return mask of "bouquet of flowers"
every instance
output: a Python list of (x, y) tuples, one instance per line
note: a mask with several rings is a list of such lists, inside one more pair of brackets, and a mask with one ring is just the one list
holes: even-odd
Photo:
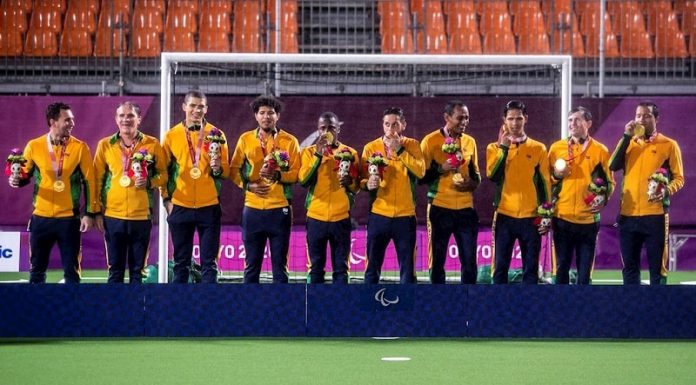
[(155, 160), (152, 154), (149, 154), (146, 149), (142, 149), (131, 156), (131, 166), (128, 172), (128, 176), (134, 178), (148, 178), (148, 167), (153, 164)]
[(537, 209), (537, 214), (538, 216), (535, 221), (535, 224), (540, 227), (549, 228), (551, 224), (551, 219), (553, 215), (554, 211), (554, 204), (551, 202), (543, 202)]
[(22, 168), (26, 162), (26, 159), (24, 158), (22, 150), (18, 148), (13, 148), (7, 158), (5, 172), (6, 176), (11, 176), (20, 178), (25, 179), (27, 176), (25, 172)]
[(461, 164), (463, 159), (463, 155), (461, 151), (461, 147), (456, 139), (448, 137), (442, 146), (442, 150), (447, 156), (447, 161), (452, 167), (458, 168)]
[(648, 186), (648, 192), (647, 192), (649, 200), (653, 200), (660, 196), (664, 196), (664, 194), (666, 187), (669, 183), (668, 172), (665, 168), (661, 168), (657, 170), (650, 176)]
[(337, 169), (339, 178), (343, 178), (344, 176), (349, 175), (355, 177), (355, 171), (353, 166), (352, 168), (352, 162), (354, 161), (354, 157), (352, 153), (346, 147), (341, 150), (334, 155), (334, 159), (338, 161)]
[[(287, 151), (279, 150), (275, 150), (266, 155), (264, 162), (264, 167), (273, 172), (280, 171), (287, 171), (289, 168), (289, 155)], [(263, 180), (268, 184), (272, 184), (276, 182), (276, 181), (266, 178)]]
[(369, 157), (367, 161), (368, 165), (368, 173), (370, 178), (376, 177), (382, 180), (383, 172), (387, 165), (387, 163), (382, 153), (376, 152)]
[(217, 159), (220, 157), (222, 144), (226, 143), (222, 131), (217, 128), (212, 128), (208, 134), (205, 138), (204, 149), (209, 155), (210, 159)]
[(607, 189), (607, 185), (606, 181), (601, 178), (596, 178), (587, 186), (590, 193), (584, 200), (586, 204), (594, 208), (600, 207), (601, 205), (605, 204), (606, 200)]

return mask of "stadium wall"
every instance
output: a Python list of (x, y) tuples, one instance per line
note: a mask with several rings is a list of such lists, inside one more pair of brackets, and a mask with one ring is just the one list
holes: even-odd
[(326, 285), (44, 285), (5, 284), (0, 287), (0, 338), (186, 337), (453, 337), (476, 338), (608, 338), (631, 339), (696, 339), (696, 299), (692, 287), (680, 286), (565, 286), (483, 285), (479, 286), (355, 285), (342, 286)]

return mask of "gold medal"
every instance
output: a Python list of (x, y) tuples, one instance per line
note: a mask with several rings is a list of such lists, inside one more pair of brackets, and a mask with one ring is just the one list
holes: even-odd
[(645, 127), (641, 124), (636, 124), (635, 123), (633, 132), (635, 137), (642, 138), (645, 134)]
[(54, 182), (53, 187), (54, 191), (59, 192), (63, 192), (65, 189), (65, 185), (63, 181), (59, 180), (58, 180)]
[(201, 177), (201, 170), (197, 167), (193, 167), (192, 169), (191, 167), (190, 174), (191, 178), (195, 180)]
[(128, 176), (124, 175), (120, 177), (119, 182), (120, 186), (124, 187), (129, 187), (131, 183), (131, 179)]

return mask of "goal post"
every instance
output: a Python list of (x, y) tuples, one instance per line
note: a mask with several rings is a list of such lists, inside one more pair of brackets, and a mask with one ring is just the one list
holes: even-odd
[[(284, 66), (301, 64), (322, 65), (333, 65), (337, 64), (364, 68), (372, 66), (397, 65), (402, 66), (453, 66), (457, 68), (464, 68), (471, 66), (501, 65), (514, 67), (521, 66), (548, 66), (560, 73), (560, 89), (557, 95), (561, 98), (560, 118), (559, 137), (567, 137), (566, 116), (571, 107), (572, 81), (572, 57), (568, 55), (386, 55), (364, 54), (262, 54), (240, 53), (190, 53), (166, 52), (161, 55), (160, 112), (160, 139), (163, 141), (167, 132), (171, 126), (172, 86), (174, 73), (180, 63), (227, 65), (236, 65), (263, 64), (269, 68), (267, 80), (276, 96), (280, 96), (287, 92), (292, 93), (293, 89), (284, 85), (288, 82), (280, 75)], [(165, 284), (168, 280), (169, 233), (166, 218), (166, 212), (161, 205), (159, 213), (158, 240), (158, 281)]]

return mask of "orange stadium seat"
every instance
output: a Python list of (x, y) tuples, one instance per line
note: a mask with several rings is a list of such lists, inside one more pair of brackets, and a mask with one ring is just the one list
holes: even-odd
[(480, 1), (476, 3), (477, 5), (476, 12), (481, 15), (488, 13), (498, 13), (503, 12), (508, 13), (508, 7), (507, 0), (489, 0), (485, 1)]
[(261, 52), (261, 48), (260, 35), (261, 7), (257, 0), (238, 0), (234, 2), (233, 42), (232, 49), (233, 52)]
[(157, 10), (161, 14), (165, 14), (166, 8), (166, 4), (165, 0), (135, 0), (134, 11), (139, 9), (141, 10), (148, 9), (152, 9)]
[(164, 51), (173, 52), (196, 52), (194, 37), (192, 32), (184, 30), (179, 30), (165, 29), (164, 38)]
[(416, 36), (417, 42), (417, 52), (429, 54), (443, 54), (447, 53), (447, 39), (445, 30), (444, 17), (440, 1), (434, 0), (426, 0), (423, 4), (424, 14), (421, 18), (423, 28), (418, 31)]
[(449, 53), (454, 54), (481, 54), (482, 52), (481, 37), (477, 30), (465, 29), (455, 30), (450, 34), (449, 47)]
[(510, 15), (505, 11), (500, 11), (488, 9), (481, 15), (479, 26), (481, 34), (484, 36), (491, 33), (512, 33)]
[(381, 52), (387, 54), (402, 54), (413, 53), (413, 44), (412, 33), (410, 29), (410, 19), (405, 1), (391, 1), (387, 0), (379, 2), (381, 45)]
[[(580, 22), (579, 31), (582, 35), (586, 35), (592, 31), (596, 31), (598, 33), (600, 29), (601, 17), (599, 12), (585, 12), (580, 18)], [(604, 23), (605, 21), (605, 30), (608, 32), (615, 32), (609, 15), (605, 13)]]
[(58, 51), (58, 47), (56, 33), (47, 29), (36, 29), (30, 28), (27, 33), (24, 49), (24, 55), (32, 57), (53, 57), (57, 55)]
[(674, 3), (674, 11), (678, 14), (683, 14), (686, 10), (690, 8), (694, 8), (696, 5), (696, 0), (675, 0)]
[(473, 0), (443, 0), (443, 11), (448, 17), (467, 14), (471, 14), (476, 12), (476, 8)]
[(0, 56), (7, 57), (21, 56), (23, 51), (22, 33), (15, 29), (0, 29)]
[(611, 16), (615, 18), (621, 15), (628, 14), (637, 14), (642, 13), (642, 7), (639, 1), (608, 1), (606, 7), (607, 7), (607, 11)]
[(499, 31), (495, 32), (491, 32), (483, 37), (483, 45), (482, 50), (484, 54), (515, 54), (516, 50), (514, 36), (510, 31)]
[(693, 40), (696, 35), (696, 2), (693, 2), (691, 7), (686, 7), (682, 14), (682, 31), (685, 35), (690, 36)]
[(680, 31), (676, 13), (672, 11), (667, 11), (660, 9), (651, 12), (647, 12), (647, 30), (651, 35), (655, 35), (659, 30), (664, 29), (674, 32)]
[(201, 13), (205, 11), (209, 12), (212, 10), (219, 12), (224, 12), (228, 14), (232, 14), (233, 10), (232, 0), (201, 0), (200, 9)]
[(199, 7), (198, 0), (169, 0), (168, 5), (168, 12), (175, 10), (179, 12), (191, 12), (195, 15), (198, 15), (199, 11)]
[(63, 30), (85, 30), (92, 34), (96, 31), (96, 15), (89, 9), (83, 9), (75, 8), (71, 6), (66, 12)]
[(201, 10), (199, 31), (201, 36), (202, 35), (210, 31), (216, 32), (221, 31), (228, 33), (232, 32), (232, 24), (230, 14), (230, 12), (225, 11), (220, 8), (202, 8)]
[(64, 57), (87, 57), (92, 55), (93, 49), (92, 41), (90, 32), (85, 29), (67, 29), (61, 34), (60, 43), (59, 56)]
[(127, 37), (124, 32), (123, 40), (121, 37), (121, 30), (108, 28), (98, 28), (95, 36), (94, 51), (94, 55), (98, 57), (118, 57), (121, 52), (126, 52), (127, 45), (126, 41)]
[(167, 11), (165, 26), (165, 34), (167, 30), (173, 30), (193, 33), (197, 32), (197, 24), (195, 15), (192, 10), (185, 8), (174, 8)]
[(535, 34), (543, 32), (546, 32), (543, 13), (539, 10), (521, 9), (514, 15), (513, 24), (513, 33), (517, 36), (528, 34)]
[(575, 11), (581, 19), (585, 13), (595, 13), (599, 15), (601, 6), (600, 1), (596, 0), (574, 0)]
[(27, 14), (31, 13), (33, 6), (33, 1), (29, 0), (2, 0), (2, 7), (9, 9), (21, 9)]
[(542, 11), (546, 14), (554, 14), (565, 13), (567, 14), (572, 12), (571, 0), (541, 0)]
[(98, 18), (97, 29), (115, 29), (124, 28), (127, 34), (129, 30), (129, 13), (127, 13), (122, 9), (108, 8), (110, 7), (105, 8), (102, 4), (102, 9), (100, 13)]
[(100, 5), (99, 0), (70, 0), (68, 8), (72, 8), (82, 10), (91, 10), (94, 15), (98, 15), (100, 9)]
[(645, 14), (646, 13), (649, 17), (652, 12), (673, 12), (672, 4), (672, 0), (651, 0), (642, 2)]
[(65, 13), (67, 8), (66, 0), (34, 0), (34, 11), (41, 9), (58, 11), (61, 15)]
[(689, 51), (691, 55), (692, 58), (696, 58), (696, 39), (692, 38), (691, 37), (689, 44)]
[(27, 18), (25, 11), (21, 8), (15, 8), (3, 7), (0, 11), (0, 30), (4, 31), (7, 30), (17, 30), (22, 33), (26, 32), (28, 28)]
[(164, 30), (164, 25), (162, 13), (155, 8), (135, 8), (133, 16), (133, 30), (137, 29), (154, 31), (160, 35)]
[(117, 14), (122, 13), (126, 15), (126, 16), (130, 16), (131, 12), (131, 0), (101, 0), (101, 13), (106, 12), (112, 14)]
[[(299, 52), (298, 41), (298, 24), (297, 19), (298, 5), (296, 0), (282, 0), (280, 10), (281, 14), (280, 25), (280, 52), (287, 53), (295, 53)], [(276, 17), (275, 12), (276, 8), (274, 0), (268, 0), (268, 6), (269, 18), (272, 26), (276, 25)], [(274, 30), (270, 35), (270, 52), (276, 52), (276, 34)]]
[(640, 58), (645, 59), (654, 58), (655, 56), (651, 43), (649, 34), (646, 32), (632, 31), (632, 32), (622, 35), (621, 44), (621, 56), (625, 58)]
[(476, 14), (472, 13), (460, 12), (462, 13), (457, 12), (450, 15), (447, 19), (447, 34), (451, 36), (452, 34), (457, 33), (461, 33), (461, 31), (465, 31), (474, 32), (478, 35), (479, 31), (478, 24)]
[(523, 11), (536, 12), (541, 12), (541, 8), (540, 4), (538, 0), (511, 0), (509, 6), (510, 14), (514, 16)]
[(59, 33), (62, 29), (62, 23), (61, 14), (58, 10), (54, 10), (41, 8), (36, 7), (32, 13), (31, 17), (30, 28), (36, 30), (46, 30), (51, 31), (55, 33)]
[(198, 52), (230, 52), (229, 33), (223, 30), (207, 30), (204, 34), (202, 31), (199, 37)]
[(550, 52), (548, 35), (544, 32), (538, 32), (534, 33), (530, 32), (528, 33), (524, 33), (519, 36), (519, 42), (518, 54), (549, 54)]
[(658, 29), (655, 38), (655, 56), (662, 58), (684, 58), (689, 57), (689, 52), (688, 52), (685, 40), (685, 35), (680, 31), (676, 30)]
[(615, 32), (619, 35), (629, 35), (632, 33), (641, 33), (646, 31), (644, 19), (642, 13), (637, 13), (635, 14), (622, 14), (615, 19)]
[(554, 28), (552, 36), (553, 37), (552, 48), (552, 53), (557, 54), (570, 54), (575, 57), (585, 57), (585, 50), (581, 33), (580, 35), (578, 24), (575, 20), (575, 15), (569, 15), (569, 18), (566, 20), (563, 28)]
[(159, 33), (151, 29), (138, 29), (134, 28), (131, 43), (131, 47), (130, 56), (138, 58), (146, 58), (159, 57), (161, 53), (161, 42)]
[[(599, 57), (599, 40), (600, 42), (599, 30), (590, 30), (586, 36), (585, 47), (586, 55), (589, 57)], [(609, 32), (605, 34), (604, 54), (606, 58), (616, 58), (620, 57), (617, 39), (615, 34)]]

